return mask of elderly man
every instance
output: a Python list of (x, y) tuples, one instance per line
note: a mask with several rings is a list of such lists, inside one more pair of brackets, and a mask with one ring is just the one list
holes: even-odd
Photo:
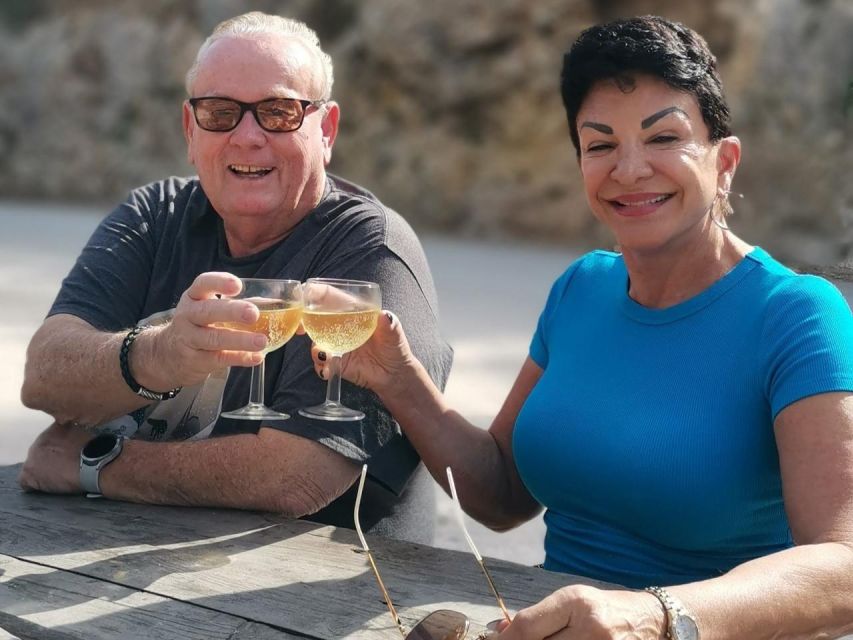
[[(382, 286), (383, 306), (396, 312), (411, 329), (415, 351), (438, 384), (445, 384), (452, 354), (439, 335), (434, 287), (422, 249), (409, 226), (367, 191), (326, 173), (338, 129), (340, 107), (331, 99), (332, 65), (311, 29), (299, 22), (254, 12), (221, 23), (202, 46), (187, 76), (188, 99), (183, 106), (183, 129), (198, 178), (165, 180), (137, 189), (101, 223), (65, 281), (51, 311), (29, 346), (22, 398), (27, 406), (48, 412), (56, 421), (33, 443), (19, 479), (25, 489), (61, 493), (96, 492), (113, 499), (161, 504), (213, 506), (273, 511), (336, 525), (351, 526), (355, 482), (361, 464), (369, 461), (371, 480), (364, 507), (366, 524), (373, 532), (416, 541), (430, 541), (434, 509), (432, 483), (414, 451), (374, 395), (350, 387), (345, 390), (346, 403), (367, 413), (364, 422), (322, 422), (301, 417), (294, 410), (321, 402), (326, 388), (313, 372), (307, 336), (299, 336), (267, 357), (265, 389), (268, 405), (293, 414), (290, 420), (262, 423), (218, 417), (210, 439), (161, 442), (103, 436), (93, 445), (91, 425), (100, 425), (124, 415), (149, 416), (152, 399), (167, 407), (180, 388), (198, 385), (226, 366), (232, 367), (222, 398), (223, 410), (242, 406), (248, 396), (249, 367), (260, 363), (266, 339), (255, 333), (217, 329), (213, 322), (254, 322), (259, 311), (248, 302), (227, 299), (240, 291), (239, 277), (302, 279), (321, 276), (376, 281)], [(142, 319), (173, 307), (169, 321), (143, 330)], [(81, 450), (88, 442), (86, 474), (81, 473)]]

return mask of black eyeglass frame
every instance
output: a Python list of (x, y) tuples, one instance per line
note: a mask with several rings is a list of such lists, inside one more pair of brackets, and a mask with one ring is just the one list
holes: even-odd
[[(285, 133), (295, 131), (302, 127), (307, 110), (311, 106), (320, 107), (328, 102), (327, 100), (314, 100), (280, 97), (271, 97), (250, 103), (240, 101), (229, 97), (219, 96), (200, 96), (187, 99), (191, 106), (196, 124), (205, 131), (216, 132), (229, 132), (238, 127), (247, 111), (251, 112), (258, 126), (269, 133)], [(239, 106), (240, 112), (233, 126), (223, 129), (212, 129), (203, 125), (199, 119), (196, 105), (206, 100), (215, 100), (226, 101)], [(261, 121), (257, 110), (260, 105), (277, 101), (281, 101), (297, 103), (300, 105), (300, 115), (298, 125), (288, 129), (278, 129), (266, 127)]]

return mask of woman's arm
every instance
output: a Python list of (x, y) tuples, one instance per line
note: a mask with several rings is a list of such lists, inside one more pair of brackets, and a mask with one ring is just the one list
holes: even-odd
[(432, 384), (423, 367), (418, 366), (401, 392), (380, 396), (402, 428), (437, 482), (448, 492), (445, 468), (451, 466), (462, 508), (474, 519), (495, 530), (507, 530), (530, 519), (542, 509), (521, 483), (513, 457), (511, 440), (514, 424), (524, 402), (543, 371), (528, 357), (488, 432), (472, 424), (449, 406), (440, 391)]
[[(395, 418), (437, 482), (448, 492), (445, 468), (452, 468), (459, 498), (465, 511), (475, 519), (496, 530), (509, 529), (533, 517), (542, 508), (529, 494), (519, 478), (512, 454), (511, 440), (514, 423), (524, 402), (543, 371), (529, 358), (525, 362), (500, 411), (488, 431), (481, 430), (449, 407), (422, 365), (411, 353), (402, 327), (393, 315), (387, 312), (380, 317), (376, 332), (367, 344), (344, 358), (343, 376), (354, 383), (374, 390)], [(327, 363), (318, 358), (316, 345), (312, 351), (318, 373), (324, 378), (328, 376)]]

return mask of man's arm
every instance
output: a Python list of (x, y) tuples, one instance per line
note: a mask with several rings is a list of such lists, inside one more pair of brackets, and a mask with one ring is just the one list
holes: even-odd
[[(259, 362), (267, 339), (259, 334), (218, 329), (208, 326), (214, 322), (255, 322), (258, 308), (248, 302), (215, 298), (217, 294), (228, 296), (240, 292), (240, 282), (233, 275), (222, 273), (206, 273), (199, 276), (181, 298), (171, 322), (142, 332), (134, 342), (129, 357), (130, 370), (137, 382), (148, 389), (163, 391), (200, 382), (211, 372), (226, 366), (253, 366)], [(28, 346), (22, 401), (26, 406), (49, 413), (58, 423), (99, 424), (140, 407), (149, 402), (131, 391), (123, 379), (119, 365), (119, 354), (126, 332), (113, 333), (101, 331), (76, 316), (61, 314), (47, 318)]]
[[(339, 496), (351, 486), (358, 474), (358, 465), (316, 442), (273, 429), (261, 428), (258, 434), (244, 434), (200, 441), (156, 443), (136, 440), (127, 441), (120, 456), (104, 468), (98, 482), (105, 497), (141, 503), (238, 508), (276, 512), (295, 517), (314, 513)], [(79, 451), (91, 434), (67, 425), (54, 424), (39, 436), (31, 448), (19, 479), (24, 489), (60, 493), (79, 493)]]
[[(44, 411), (61, 423), (74, 422), (93, 425), (130, 412), (150, 402), (132, 392), (122, 378), (119, 366), (119, 352), (125, 333), (112, 333), (99, 331), (83, 320), (71, 315), (61, 314), (47, 318), (33, 337), (28, 347), (24, 382), (21, 393), (22, 403), (29, 408)], [(148, 358), (144, 355), (149, 349), (149, 341), (146, 336), (134, 345), (134, 372), (146, 369)]]
[[(193, 442), (160, 444), (140, 441), (126, 442), (127, 456), (123, 453), (116, 462), (106, 467), (102, 476), (103, 495), (129, 501), (198, 506), (216, 506), (277, 512), (288, 516), (297, 517), (315, 513), (345, 492), (354, 482), (360, 470), (357, 464), (317, 442), (271, 428), (261, 428), (257, 434), (244, 434)], [(159, 471), (155, 474), (149, 473), (154, 467)]]
[[(154, 443), (129, 441), (121, 455), (101, 472), (101, 487), (105, 496), (131, 501), (164, 504), (216, 506), (268, 510), (299, 516), (315, 512), (342, 494), (356, 480), (358, 465), (314, 440), (271, 428), (262, 428), (257, 435), (244, 434), (197, 442)], [(148, 339), (137, 352), (137, 343), (133, 343), (131, 371), (140, 383), (158, 389), (201, 381), (208, 372), (224, 365), (251, 366), (266, 342), (264, 335), (210, 328), (212, 322), (257, 320), (257, 308), (246, 301), (219, 299), (214, 294), (234, 295), (239, 289), (239, 281), (229, 274), (209, 273), (200, 275), (182, 298), (170, 323), (142, 333), (137, 340)], [(110, 336), (77, 319), (63, 319), (80, 334), (68, 336), (59, 331), (38, 359), (60, 360), (66, 377), (78, 379), (67, 389), (61, 376), (49, 370), (45, 378), (35, 379), (34, 388), (44, 393), (44, 406), (65, 408), (61, 415), (87, 415), (87, 422), (98, 423), (106, 415), (124, 412), (135, 395), (124, 389), (117, 362), (122, 334)], [(19, 480), (24, 489), (60, 493), (79, 493), (79, 452), (91, 433), (60, 422), (42, 433), (30, 449)], [(103, 387), (123, 396), (97, 411), (89, 411), (94, 396), (103, 393), (90, 387), (100, 382), (112, 385)], [(85, 359), (88, 352), (104, 352), (99, 360)], [(112, 338), (113, 350), (104, 345)], [(312, 385), (323, 388), (316, 377)], [(160, 370), (167, 376), (154, 378)], [(253, 318), (242, 316), (249, 309)], [(259, 336), (263, 343), (251, 343)]]
[[(329, 447), (330, 435), (318, 428), (294, 429), (297, 416), (279, 428), (262, 428), (257, 435), (240, 434), (199, 442), (152, 443), (128, 441), (122, 454), (102, 471), (101, 487), (107, 497), (160, 504), (190, 504), (271, 510), (298, 516), (315, 512), (342, 494), (356, 480), (360, 452), (369, 457), (402, 439), (383, 409), (376, 416), (375, 399), (366, 399), (375, 418), (367, 430), (359, 425), (335, 425), (336, 447)], [(80, 492), (78, 470), (80, 449), (87, 438), (82, 431), (56, 425), (47, 430), (33, 447), (21, 475), (21, 484), (28, 489), (55, 492)], [(410, 286), (408, 268), (370, 237), (374, 250), (360, 236), (351, 238), (351, 254), (329, 253), (325, 258), (337, 270), (331, 275), (379, 281), (391, 307), (405, 313), (408, 308), (426, 303), (417, 295), (418, 285)], [(185, 305), (196, 309), (194, 319), (178, 335), (196, 334), (195, 350), (183, 343), (162, 341), (165, 347), (157, 347), (155, 328), (140, 335), (138, 340), (151, 339), (154, 363), (169, 372), (168, 360), (187, 366), (191, 359), (202, 357), (194, 351), (208, 351), (215, 345), (204, 341), (204, 335), (214, 330), (206, 326), (212, 321), (225, 321), (225, 317), (212, 318), (202, 310), (227, 303), (208, 292), (196, 292), (194, 283), (179, 303), (172, 321), (162, 331), (181, 326)], [(275, 392), (266, 394), (269, 405), (289, 411), (322, 400), (324, 385), (314, 374), (308, 348), (288, 351), (284, 370), (277, 378)], [(381, 480), (393, 488), (405, 484), (407, 470), (398, 468), (415, 462), (394, 457), (393, 464), (385, 459), (385, 467), (396, 466)], [(131, 360), (132, 373), (142, 385), (159, 391), (189, 383), (170, 377), (159, 384), (144, 378)], [(425, 349), (438, 349), (436, 319), (423, 312), (420, 324), (432, 331), (423, 342)], [(215, 362), (209, 370), (218, 369), (224, 364), (249, 367), (253, 362)], [(344, 426), (350, 427), (348, 436), (341, 433)], [(319, 270), (311, 275), (327, 275)], [(377, 473), (384, 468), (376, 464)]]

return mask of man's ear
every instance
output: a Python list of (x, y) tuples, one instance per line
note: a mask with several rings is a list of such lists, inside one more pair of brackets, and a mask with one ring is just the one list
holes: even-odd
[(324, 153), (324, 162), (326, 166), (330, 163), (332, 154), (332, 149), (338, 133), (339, 122), (340, 118), (340, 110), (339, 106), (336, 102), (331, 101), (320, 107), (326, 111), (321, 124)]
[(722, 139), (719, 144), (717, 160), (718, 182), (718, 187), (727, 192), (730, 190), (732, 181), (741, 159), (741, 144), (739, 139), (735, 136), (730, 136)]
[(182, 113), (182, 126), (185, 139), (187, 146), (187, 159), (189, 163), (193, 165), (195, 164), (194, 160), (193, 147), (192, 143), (196, 125), (191, 105), (185, 100), (183, 104)]

